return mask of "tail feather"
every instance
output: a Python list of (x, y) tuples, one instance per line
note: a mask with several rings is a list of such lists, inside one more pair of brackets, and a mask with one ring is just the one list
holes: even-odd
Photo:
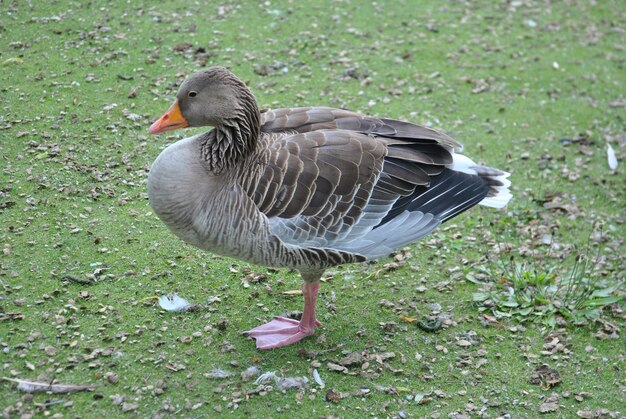
[(483, 179), (488, 186), (489, 190), (486, 196), (479, 204), (484, 206), (496, 208), (502, 208), (506, 206), (512, 197), (509, 187), (511, 183), (509, 179), (510, 173), (486, 166), (480, 166), (469, 158), (463, 155), (454, 153), (453, 156), (453, 163), (447, 166), (453, 170), (479, 176)]

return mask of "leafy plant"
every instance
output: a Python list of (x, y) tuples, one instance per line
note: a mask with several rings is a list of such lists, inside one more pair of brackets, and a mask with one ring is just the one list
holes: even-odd
[[(624, 300), (624, 294), (619, 292), (623, 283), (609, 284), (594, 275), (589, 268), (589, 260), (582, 255), (578, 255), (571, 270), (565, 274), (559, 273), (563, 266), (553, 266), (539, 270), (529, 263), (516, 263), (511, 259), (512, 268), (509, 274), (501, 278), (497, 283), (487, 285), (491, 288), (473, 294), (473, 300), (479, 304), (481, 312), (490, 312), (497, 318), (508, 318), (520, 321), (538, 321), (551, 328), (555, 328), (558, 318), (575, 323), (584, 323), (599, 318), (604, 307)], [(477, 282), (471, 275), (468, 280)]]

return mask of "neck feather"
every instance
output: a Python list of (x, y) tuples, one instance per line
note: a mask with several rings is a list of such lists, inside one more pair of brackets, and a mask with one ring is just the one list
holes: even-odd
[(218, 174), (233, 167), (250, 155), (254, 151), (260, 132), (260, 114), (254, 96), (246, 88), (240, 101), (241, 105), (236, 116), (226, 121), (207, 133), (201, 149), (202, 158), (209, 164), (209, 168), (214, 174)]

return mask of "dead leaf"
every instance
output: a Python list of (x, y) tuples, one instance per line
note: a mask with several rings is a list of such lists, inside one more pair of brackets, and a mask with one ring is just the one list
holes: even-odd
[[(338, 362), (343, 366), (347, 366), (358, 365), (364, 364), (362, 363), (365, 362), (365, 356), (360, 352), (352, 352), (347, 355), (342, 359)], [(330, 367), (330, 362), (329, 364), (329, 369)]]
[(344, 366), (340, 365), (330, 362), (328, 362), (327, 365), (328, 368), (332, 371), (342, 372), (347, 371), (347, 368)]
[(338, 403), (341, 399), (340, 395), (332, 389), (331, 389), (329, 390), (328, 390), (325, 396), (325, 399), (327, 402)]
[(17, 312), (13, 312), (15, 313), (0, 313), (0, 322), (7, 321), (23, 320), (25, 318), (24, 317), (23, 313)]
[(19, 65), (24, 63), (24, 62), (21, 58), (17, 57), (12, 57), (3, 61), (0, 65), (3, 67), (9, 66), (12, 65)]
[(609, 105), (610, 107), (615, 108), (622, 108), (626, 109), (626, 99), (622, 98), (610, 102)]
[(540, 405), (539, 410), (542, 413), (554, 412), (558, 410), (559, 407), (557, 402), (545, 402)]
[(535, 373), (528, 379), (532, 384), (539, 385), (544, 390), (546, 390), (557, 385), (561, 382), (560, 373), (556, 370), (548, 367), (548, 366), (544, 364), (536, 368)]
[(188, 42), (182, 42), (184, 43), (180, 43), (173, 46), (172, 49), (175, 52), (182, 52), (186, 51), (192, 47), (192, 44)]
[(65, 275), (60, 279), (65, 280), (83, 285), (89, 285), (94, 284), (94, 281), (87, 279), (79, 278), (72, 275)]
[(165, 367), (170, 370), (176, 372), (183, 370), (186, 368), (185, 365), (181, 364), (173, 363), (167, 363)]
[(123, 412), (127, 412), (135, 410), (138, 408), (138, 403), (132, 403), (124, 402), (122, 405), (122, 410)]

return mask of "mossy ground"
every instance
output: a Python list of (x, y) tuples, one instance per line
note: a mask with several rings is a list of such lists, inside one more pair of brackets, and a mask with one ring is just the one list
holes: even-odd
[[(624, 169), (609, 171), (604, 144), (611, 143), (619, 159), (625, 160), (625, 9), (620, 1), (359, 2), (355, 1), (85, 2), (63, 0), (51, 2), (0, 2), (0, 148), (3, 155), (0, 176), (0, 239), (5, 251), (0, 257), (2, 376), (100, 385), (94, 393), (24, 395), (6, 381), (0, 387), (0, 405), (6, 414), (41, 413), (83, 417), (133, 415), (292, 417), (331, 416), (347, 417), (452, 415), (534, 417), (542, 410), (553, 416), (570, 417), (584, 410), (626, 415), (623, 325), (617, 339), (597, 339), (598, 325), (561, 327), (553, 332), (534, 324), (488, 323), (471, 300), (479, 286), (464, 279), (470, 273), (492, 283), (512, 274), (507, 262), (511, 255), (538, 269), (559, 266), (566, 277), (578, 251), (601, 254), (589, 275), (600, 281), (624, 281)], [(298, 275), (203, 253), (180, 242), (158, 220), (147, 205), (145, 183), (149, 166), (163, 147), (191, 132), (154, 137), (147, 134), (148, 125), (168, 108), (180, 81), (188, 74), (207, 65), (225, 65), (249, 83), (262, 107), (313, 105), (334, 106), (431, 125), (464, 142), (467, 155), (512, 173), (514, 197), (506, 213), (477, 207), (411, 247), (397, 270), (379, 264), (347, 266), (332, 270), (320, 293), (319, 314), (324, 325), (313, 338), (280, 350), (260, 352), (241, 333), (276, 314), (301, 309), (301, 297), (279, 294), (299, 287)], [(285, 376), (308, 376), (311, 388), (257, 393), (257, 386), (239, 376), (250, 365)], [(208, 308), (180, 315), (162, 312), (148, 297), (172, 292)], [(441, 332), (427, 333), (401, 318), (428, 316), (436, 304), (446, 321)], [(547, 390), (528, 381), (538, 365), (544, 363), (560, 372), (561, 384)], [(348, 365), (345, 373), (327, 367), (354, 353), (364, 353), (370, 364)], [(268, 274), (264, 281), (242, 286), (249, 271)], [(222, 380), (206, 377), (217, 367), (235, 374)], [(617, 305), (605, 319), (619, 325), (624, 316)], [(326, 384), (323, 390), (311, 379), (316, 367)], [(66, 276), (95, 281), (90, 285), (77, 284)]]

